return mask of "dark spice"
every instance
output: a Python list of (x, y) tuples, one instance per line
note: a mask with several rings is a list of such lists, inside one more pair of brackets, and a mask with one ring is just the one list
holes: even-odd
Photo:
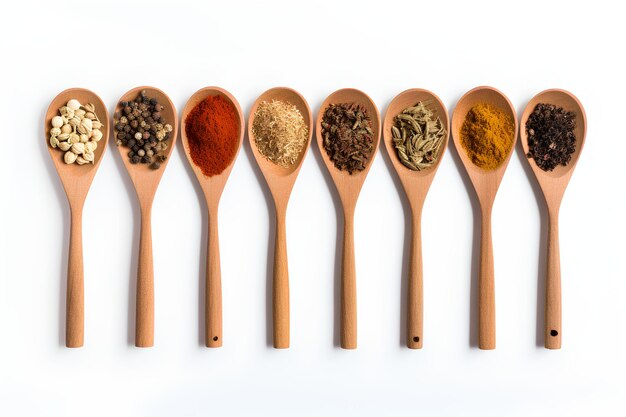
[(164, 153), (168, 146), (169, 136), (173, 129), (162, 117), (163, 106), (154, 98), (147, 97), (145, 89), (132, 101), (119, 102), (119, 107), (123, 110), (115, 118), (116, 142), (117, 146), (124, 146), (129, 148), (128, 156), (131, 163), (135, 164), (139, 163), (146, 164), (152, 169), (158, 169), (167, 157)]
[(529, 151), (526, 157), (534, 159), (538, 167), (545, 171), (551, 171), (559, 165), (565, 166), (571, 161), (572, 155), (575, 151), (576, 139), (574, 131), (576, 126), (575, 113), (567, 111), (561, 107), (556, 106), (551, 104), (539, 103), (530, 115), (525, 126), (527, 134)]
[(331, 160), (337, 168), (343, 171), (347, 171), (351, 174), (365, 169), (374, 149), (373, 132), (370, 125), (370, 118), (364, 108), (353, 103), (330, 104), (325, 111), (321, 123), (324, 148)]

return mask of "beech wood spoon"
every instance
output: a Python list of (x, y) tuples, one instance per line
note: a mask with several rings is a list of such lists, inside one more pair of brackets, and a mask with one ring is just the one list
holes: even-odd
[(119, 153), (134, 186), (138, 198), (141, 214), (141, 229), (137, 276), (136, 313), (135, 346), (140, 347), (150, 347), (154, 345), (154, 278), (151, 227), (151, 215), (152, 205), (157, 188), (174, 148), (177, 136), (178, 119), (176, 109), (167, 95), (156, 87), (136, 87), (124, 94), (120, 99), (115, 109), (115, 115), (121, 114), (120, 102), (134, 100), (144, 89), (148, 98), (155, 98), (163, 106), (162, 115), (165, 121), (171, 125), (173, 129), (169, 136), (167, 149), (161, 152), (168, 157), (158, 169), (153, 170), (146, 164), (132, 164), (128, 156), (129, 148), (124, 146), (117, 147)]
[[(82, 239), (82, 213), (85, 200), (94, 177), (104, 155), (109, 135), (109, 116), (105, 105), (99, 96), (89, 90), (80, 88), (70, 88), (57, 95), (50, 104), (47, 110), (44, 122), (44, 133), (45, 143), (63, 185), (71, 211), (71, 227), (69, 247), (66, 310), (66, 347), (83, 347), (84, 339), (84, 285)], [(70, 99), (76, 99), (83, 105), (92, 103), (95, 107), (95, 112), (102, 125), (100, 130), (103, 135), (94, 152), (94, 163), (82, 165), (75, 164), (66, 164), (63, 159), (65, 152), (52, 148), (49, 143), (51, 124), (52, 117), (59, 115), (59, 108), (66, 105)]]
[(552, 171), (545, 171), (538, 167), (533, 158), (526, 158), (535, 175), (543, 194), (547, 207), (549, 222), (548, 235), (545, 307), (545, 322), (544, 339), (545, 347), (549, 349), (560, 349), (562, 333), (561, 328), (561, 282), (558, 225), (559, 210), (564, 193), (577, 163), (585, 141), (586, 129), (586, 116), (582, 105), (574, 95), (564, 90), (550, 89), (542, 92), (533, 97), (527, 105), (522, 115), (520, 131), (520, 138), (525, 154), (529, 153), (528, 136), (525, 126), (528, 119), (537, 104), (541, 103), (552, 104), (560, 107), (575, 114), (576, 126), (575, 130), (576, 142), (575, 152), (567, 166), (558, 166)]
[[(276, 220), (275, 243), (273, 277), (273, 335), (275, 348), (288, 348), (290, 343), (289, 283), (286, 237), (286, 211), (290, 195), (311, 141), (312, 133), (312, 116), (308, 103), (297, 91), (283, 87), (277, 87), (266, 91), (256, 100), (250, 111), (248, 122), (248, 135), (253, 154), (266, 181), (274, 200)], [(285, 168), (275, 164), (260, 154), (255, 143), (253, 129), (254, 115), (259, 104), (264, 101), (270, 102), (274, 100), (288, 102), (299, 110), (308, 128), (308, 135), (307, 142), (295, 164), (288, 168)]]
[[(516, 112), (512, 104), (504, 94), (492, 87), (477, 87), (466, 93), (458, 102), (453, 112), (451, 133), (459, 155), (476, 192), (480, 204), (481, 214), (481, 238), (479, 280), (479, 348), (487, 350), (495, 349), (496, 343), (494, 267), (491, 227), (491, 214), (495, 197), (511, 156), (514, 151), (517, 137), (517, 119)], [(500, 166), (492, 170), (485, 170), (475, 165), (471, 160), (461, 145), (460, 131), (466, 116), (470, 109), (478, 103), (485, 103), (490, 104), (508, 114), (513, 118), (515, 126), (515, 134), (511, 150)]]
[[(209, 224), (208, 248), (206, 263), (205, 314), (205, 334), (207, 347), (222, 347), (222, 303), (220, 257), (218, 227), (218, 211), (220, 198), (237, 156), (244, 136), (245, 123), (241, 108), (236, 99), (227, 91), (218, 87), (207, 87), (199, 90), (191, 96), (183, 109), (181, 121), (181, 139), (185, 153), (203, 191), (207, 205)], [(237, 148), (232, 160), (222, 172), (210, 177), (204, 174), (201, 168), (196, 165), (191, 156), (188, 139), (186, 132), (186, 120), (189, 113), (201, 102), (210, 96), (220, 96), (230, 102), (236, 111), (239, 125)]]
[[(421, 220), (422, 210), (426, 196), (445, 152), (449, 136), (449, 120), (446, 107), (436, 95), (428, 90), (418, 89), (410, 89), (399, 94), (390, 103), (385, 116), (383, 126), (383, 139), (388, 153), (404, 189), (411, 209), (411, 222), (412, 228), (408, 278), (407, 309), (407, 347), (414, 349), (421, 349), (423, 344), (423, 279), (421, 241)], [(393, 141), (392, 128), (395, 124), (395, 117), (405, 109), (414, 105), (419, 102), (423, 102), (428, 108), (434, 112), (433, 119), (439, 117), (446, 131), (445, 137), (441, 146), (437, 160), (433, 166), (420, 171), (414, 171), (403, 165), (399, 158)]]
[[(378, 110), (371, 98), (361, 91), (354, 89), (342, 89), (336, 91), (327, 97), (321, 105), (317, 116), (316, 127), (316, 136), (321, 155), (337, 189), (343, 207), (344, 223), (342, 262), (341, 299), (341, 347), (345, 349), (357, 349), (357, 327), (356, 272), (354, 250), (354, 214), (357, 200), (366, 177), (378, 150), (380, 139), (380, 118)], [(364, 170), (350, 174), (346, 171), (339, 170), (330, 159), (324, 147), (321, 124), (324, 113), (330, 104), (339, 104), (342, 103), (353, 103), (364, 107), (370, 119), (371, 128), (373, 132), (374, 148)]]

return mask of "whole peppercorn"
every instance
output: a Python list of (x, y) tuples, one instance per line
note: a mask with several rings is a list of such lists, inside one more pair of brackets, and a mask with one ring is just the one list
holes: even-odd
[(163, 117), (162, 111), (164, 107), (159, 103), (157, 99), (148, 97), (145, 90), (139, 93), (132, 101), (120, 101), (119, 106), (123, 110), (114, 114), (116, 137), (116, 143), (120, 146), (127, 146), (129, 150), (127, 154), (131, 162), (148, 164), (153, 169), (158, 169), (167, 157), (157, 153), (162, 150), (167, 149), (169, 134), (173, 129)]

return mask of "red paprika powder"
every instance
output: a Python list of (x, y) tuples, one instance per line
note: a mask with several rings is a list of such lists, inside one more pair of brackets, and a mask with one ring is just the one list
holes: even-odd
[(240, 124), (237, 111), (232, 102), (219, 95), (207, 97), (193, 108), (185, 119), (185, 131), (188, 141), (190, 155), (193, 161), (207, 177), (217, 175), (224, 171), (235, 157), (238, 148)]

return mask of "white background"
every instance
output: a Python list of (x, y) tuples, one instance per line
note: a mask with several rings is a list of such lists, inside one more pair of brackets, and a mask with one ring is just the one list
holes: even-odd
[[(257, 415), (294, 416), (346, 415), (509, 416), (586, 415), (623, 416), (626, 411), (626, 302), (624, 168), (623, 95), (624, 14), (598, 2), (578, 6), (573, 2), (410, 2), (378, 1), (297, 3), (284, 1), (202, 3), (153, 1), (147, 2), (20, 1), (3, 4), (1, 34), (0, 118), (2, 149), (0, 156), (0, 416), (146, 416)], [(497, 351), (482, 352), (474, 346), (472, 313), (473, 195), (454, 148), (445, 155), (426, 202), (423, 217), (425, 293), (424, 349), (418, 352), (404, 348), (404, 290), (407, 206), (385, 150), (377, 155), (357, 205), (355, 230), (358, 285), (358, 351), (337, 348), (335, 273), (337, 210), (334, 191), (315, 144), (308, 154), (295, 187), (288, 210), (288, 244), (291, 285), (291, 350), (272, 350), (268, 336), (267, 278), (273, 204), (247, 144), (242, 148), (222, 198), (220, 216), (224, 313), (224, 347), (211, 350), (203, 347), (203, 288), (207, 219), (199, 188), (178, 143), (154, 201), (153, 223), (156, 293), (156, 346), (150, 350), (133, 347), (134, 285), (138, 239), (138, 207), (132, 186), (117, 154), (108, 148), (87, 199), (84, 212), (86, 335), (84, 349), (64, 348), (64, 312), (69, 220), (69, 209), (42, 136), (43, 115), (51, 99), (64, 88), (86, 87), (101, 95), (111, 110), (122, 93), (138, 85), (154, 85), (168, 93), (179, 110), (198, 88), (216, 84), (234, 93), (246, 113), (257, 96), (270, 87), (284, 85), (300, 90), (315, 112), (325, 97), (337, 88), (356, 87), (370, 94), (383, 114), (391, 99), (406, 88), (419, 87), (435, 91), (451, 111), (462, 94), (477, 85), (492, 85), (508, 95), (520, 115), (528, 99), (545, 88), (566, 88), (578, 96), (588, 112), (588, 133), (585, 148), (562, 204), (560, 223), (563, 288), (563, 350), (547, 351), (542, 346), (544, 244), (545, 214), (536, 183), (519, 148), (515, 151), (497, 197), (492, 218), (497, 300)]]

